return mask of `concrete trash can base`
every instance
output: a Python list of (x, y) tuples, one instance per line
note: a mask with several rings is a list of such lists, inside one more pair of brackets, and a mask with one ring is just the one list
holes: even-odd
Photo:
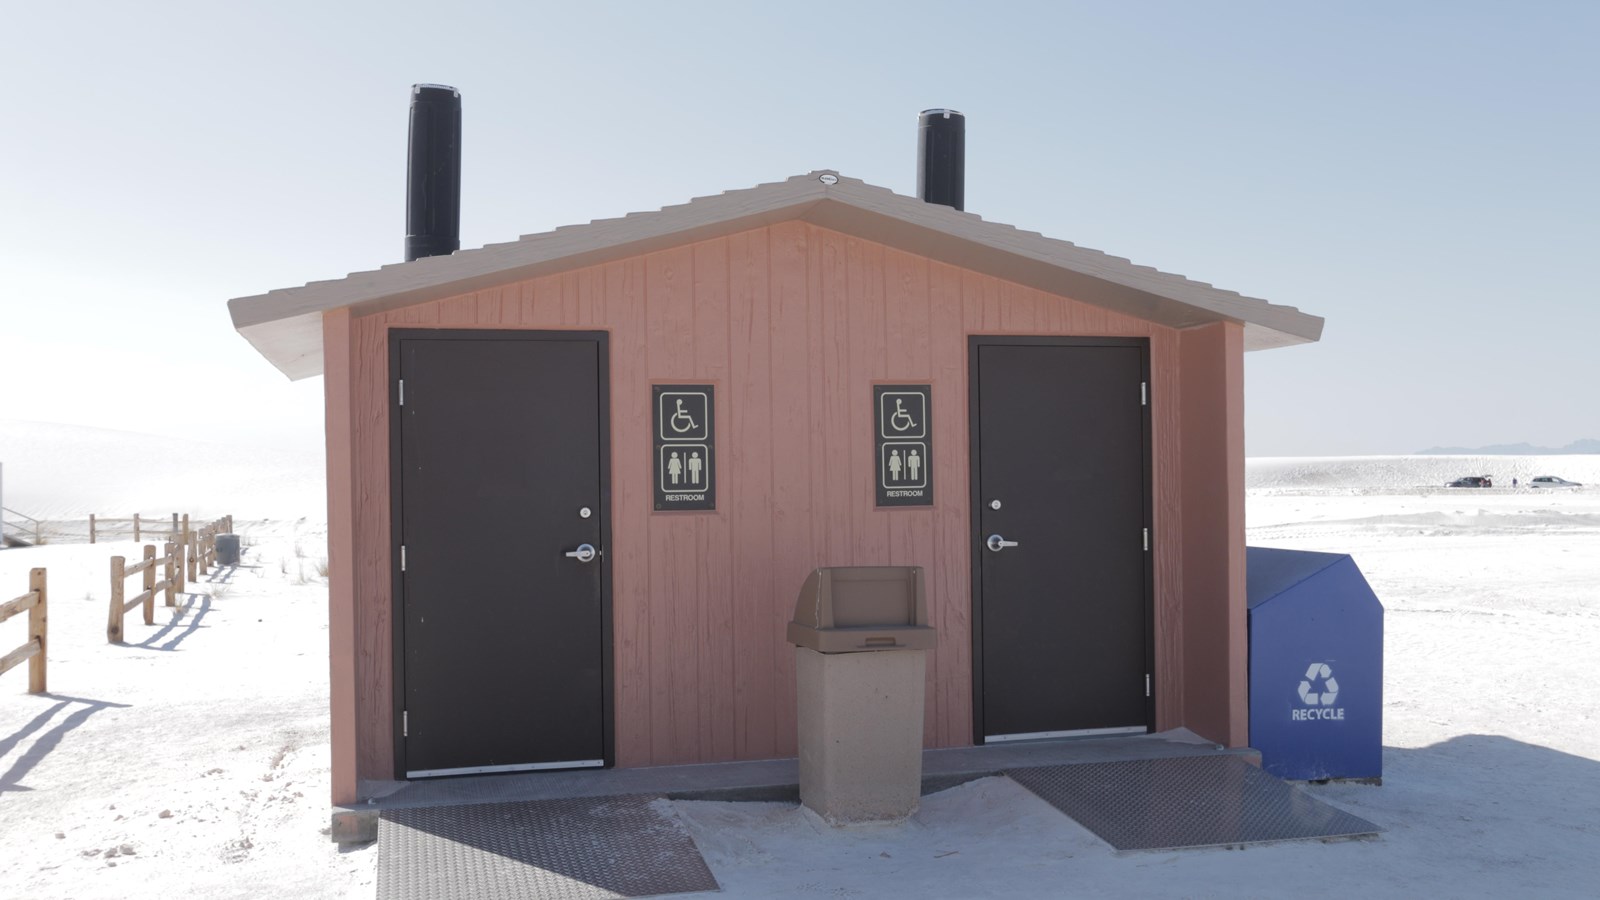
[(215, 538), (216, 564), (222, 566), (236, 566), (240, 564), (241, 556), (241, 545), (239, 536), (235, 534), (216, 534)]
[(842, 567), (815, 569), (803, 586), (786, 636), (796, 645), (799, 776), (801, 803), (831, 825), (900, 821), (915, 813), (920, 799), (926, 650), (934, 646), (934, 629), (928, 628), (923, 573), (919, 567)]
[(903, 820), (917, 810), (920, 796), (926, 650), (828, 654), (796, 646), (798, 698), (799, 774), (801, 802), (832, 825)]

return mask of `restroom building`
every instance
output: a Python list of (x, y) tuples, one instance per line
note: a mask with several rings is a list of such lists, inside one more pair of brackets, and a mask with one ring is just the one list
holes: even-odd
[(796, 751), (793, 650), (783, 637), (801, 583), (819, 565), (920, 565), (937, 642), (929, 657), (924, 736), (927, 747), (1187, 728), (1229, 747), (1247, 743), (1243, 354), (1318, 340), (1322, 319), (977, 217), (948, 203), (894, 193), (827, 170), (635, 214), (230, 301), (235, 327), (289, 378), (325, 378), (328, 486), (333, 802), (362, 800), (364, 781), (567, 767), (630, 767), (789, 757)]

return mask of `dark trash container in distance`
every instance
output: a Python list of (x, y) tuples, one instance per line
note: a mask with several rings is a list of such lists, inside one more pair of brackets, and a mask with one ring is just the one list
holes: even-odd
[(1261, 753), (1263, 770), (1284, 779), (1314, 781), (1333, 779), (1381, 782), (1382, 769), (1383, 608), (1350, 555), (1252, 547), (1246, 548), (1249, 643), (1249, 744)]
[(916, 810), (920, 795), (926, 651), (934, 646), (935, 630), (928, 626), (923, 570), (919, 567), (818, 567), (803, 583), (786, 636), (796, 646), (799, 776), (802, 803), (831, 823), (903, 820)]
[(224, 533), (215, 535), (216, 564), (224, 566), (236, 566), (240, 564), (241, 556), (241, 545), (239, 535), (235, 534)]

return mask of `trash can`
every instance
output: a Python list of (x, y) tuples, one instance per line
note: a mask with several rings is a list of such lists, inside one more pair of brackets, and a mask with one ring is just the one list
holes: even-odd
[(935, 631), (928, 624), (923, 572), (920, 567), (831, 567), (814, 569), (801, 588), (786, 639), (796, 645), (800, 795), (802, 803), (832, 824), (901, 820), (916, 811), (920, 796), (926, 651), (934, 646)]
[(241, 558), (241, 547), (239, 535), (228, 533), (215, 535), (216, 564), (220, 566), (239, 566)]
[(1246, 548), (1249, 644), (1249, 742), (1261, 755), (1263, 769), (1283, 779), (1308, 781), (1347, 780), (1382, 783), (1382, 743), (1383, 607), (1349, 555), (1252, 547)]

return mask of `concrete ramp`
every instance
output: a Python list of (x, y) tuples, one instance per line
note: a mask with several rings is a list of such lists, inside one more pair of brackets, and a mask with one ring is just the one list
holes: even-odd
[(1294, 840), (1348, 838), (1376, 835), (1383, 829), (1314, 798), (1306, 789), (1286, 783), (1235, 756), (1218, 755), (1133, 760), (1013, 769), (1004, 773), (1120, 851), (1220, 847)]

